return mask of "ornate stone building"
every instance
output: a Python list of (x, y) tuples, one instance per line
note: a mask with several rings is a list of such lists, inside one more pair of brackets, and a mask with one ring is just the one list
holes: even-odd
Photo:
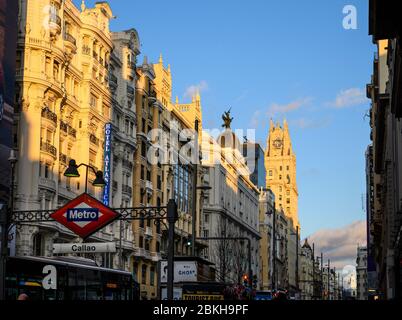
[(203, 237), (250, 238), (250, 249), (247, 242), (243, 239), (230, 240), (209, 240), (209, 247), (204, 252), (204, 257), (214, 262), (216, 266), (217, 280), (229, 283), (242, 283), (241, 276), (249, 273), (249, 259), (250, 261), (252, 274), (258, 277), (260, 273), (259, 260), (259, 242), (260, 238), (259, 229), (259, 189), (250, 181), (250, 173), (241, 152), (241, 146), (240, 142), (229, 126), (216, 140), (205, 132), (203, 134), (202, 152), (203, 158), (202, 163), (205, 169), (205, 182), (212, 187), (208, 198), (204, 200), (202, 229)]
[[(85, 191), (85, 169), (79, 169), (81, 178), (68, 178), (63, 175), (70, 159), (90, 165), (97, 170), (105, 171), (105, 126), (110, 123), (112, 134), (112, 153), (110, 163), (108, 205), (113, 207), (132, 206), (133, 155), (136, 148), (136, 120), (134, 96), (136, 75), (135, 70), (136, 57), (139, 53), (139, 39), (135, 29), (111, 34), (108, 21), (114, 16), (107, 2), (96, 3), (94, 8), (87, 8), (83, 1), (80, 10), (69, 0), (62, 1), (36, 0), (20, 0), (17, 61), (17, 97), (20, 108), (15, 119), (18, 153), (17, 183), (15, 205), (17, 210), (54, 210)], [(16, 240), (16, 254), (21, 255), (52, 256), (52, 243), (74, 242), (82, 241), (60, 224), (45, 222), (30, 224), (18, 229)], [(102, 266), (132, 270), (134, 247), (131, 224), (116, 222), (96, 233), (87, 240), (94, 242), (116, 241), (119, 252), (92, 255), (87, 257), (96, 259)], [(92, 186), (95, 175), (89, 170), (87, 192), (100, 200), (105, 200), (103, 190)]]
[(283, 211), (287, 220), (286, 238), (287, 240), (287, 254), (288, 288), (291, 295), (295, 295), (298, 291), (298, 277), (296, 268), (298, 263), (297, 258), (297, 252), (300, 252), (299, 238), (300, 232), (300, 226), (298, 218), (298, 192), (296, 178), (296, 156), (293, 150), (287, 122), (284, 119), (283, 128), (278, 124), (275, 125), (271, 119), (265, 154), (266, 182), (266, 187), (275, 193), (276, 206), (279, 211)]
[(314, 289), (315, 291), (315, 280), (316, 282), (315, 275), (316, 277), (315, 270), (315, 263), (314, 251), (309, 244), (306, 238), (301, 250), (300, 257), (300, 284), (301, 300), (312, 300), (315, 294)]

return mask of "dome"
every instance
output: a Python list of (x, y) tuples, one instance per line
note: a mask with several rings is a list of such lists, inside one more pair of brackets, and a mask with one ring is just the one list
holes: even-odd
[(229, 128), (228, 127), (225, 131), (220, 134), (217, 138), (217, 142), (221, 148), (226, 148), (237, 149), (240, 153), (241, 151), (241, 145), (240, 141), (233, 131)]

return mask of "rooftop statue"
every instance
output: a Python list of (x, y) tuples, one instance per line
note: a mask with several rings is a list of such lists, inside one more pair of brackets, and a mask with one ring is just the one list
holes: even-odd
[(230, 115), (231, 107), (227, 112), (226, 110), (222, 116), (222, 120), (224, 121), (224, 125), (223, 123), (222, 127), (226, 127), (224, 128), (229, 129), (232, 121), (233, 121), (233, 117), (230, 117)]

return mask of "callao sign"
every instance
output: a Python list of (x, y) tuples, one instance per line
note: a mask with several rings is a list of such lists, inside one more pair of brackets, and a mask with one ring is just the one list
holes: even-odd
[(84, 193), (66, 204), (51, 215), (52, 218), (84, 239), (96, 232), (117, 218), (119, 214), (110, 208), (104, 205), (99, 201), (88, 194)]
[(53, 244), (53, 254), (76, 253), (97, 253), (112, 252), (116, 252), (116, 244), (113, 242), (106, 243), (71, 243), (57, 244)]

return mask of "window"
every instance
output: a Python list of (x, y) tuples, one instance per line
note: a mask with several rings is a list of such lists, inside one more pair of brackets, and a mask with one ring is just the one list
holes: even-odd
[(90, 106), (96, 108), (97, 106), (97, 97), (95, 95), (91, 94), (90, 99)]
[(142, 236), (139, 236), (139, 247), (142, 248), (143, 248), (143, 243), (144, 241)]
[(146, 146), (144, 141), (142, 141), (141, 144), (141, 153), (142, 157), (146, 157)]
[(43, 246), (42, 235), (39, 233), (38, 233), (34, 236), (33, 241), (33, 255), (36, 256), (42, 256), (43, 254)]
[(282, 166), (280, 166), (280, 171), (282, 171)]
[(286, 202), (288, 203), (286, 204), (290, 204), (290, 198), (287, 198)]
[(145, 285), (146, 283), (147, 265), (146, 267), (146, 265), (142, 265), (142, 274), (141, 276), (142, 280), (142, 284)]
[(286, 170), (289, 170), (289, 166), (286, 166)]
[(149, 251), (150, 249), (150, 244), (149, 240), (145, 240), (145, 250)]
[(206, 214), (204, 216), (204, 221), (205, 223), (209, 223), (209, 216), (210, 215)]
[(150, 269), (150, 285), (153, 286), (154, 286), (155, 282), (154, 279), (155, 281), (155, 269), (156, 268), (152, 267)]
[(160, 242), (158, 241), (156, 242), (156, 246), (155, 250), (157, 253), (160, 252)]
[(279, 175), (279, 180), (283, 179), (282, 178), (282, 175)]
[(143, 165), (141, 165), (141, 180), (144, 180), (145, 173), (145, 169)]
[(272, 170), (269, 170), (269, 176), (273, 176), (273, 174)]

